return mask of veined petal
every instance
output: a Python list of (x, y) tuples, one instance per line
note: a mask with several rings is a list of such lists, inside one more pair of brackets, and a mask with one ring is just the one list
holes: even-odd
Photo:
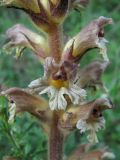
[(60, 111), (60, 109), (64, 110), (66, 108), (67, 104), (67, 102), (64, 97), (64, 93), (62, 89), (60, 90), (59, 90), (52, 86), (50, 86), (48, 87), (41, 92), (40, 93), (40, 94), (44, 94), (47, 93), (49, 97), (49, 105), (51, 109), (51, 110), (55, 110), (59, 109)]
[(104, 26), (108, 24), (112, 24), (112, 19), (101, 16), (97, 19), (91, 22), (87, 27), (83, 28), (81, 32), (70, 40), (66, 45), (62, 55), (62, 59), (67, 61), (71, 60), (75, 61), (80, 59), (88, 50), (95, 48), (100, 48), (100, 50), (104, 56), (102, 57), (106, 60), (108, 60), (106, 53), (106, 45), (105, 47), (106, 40), (104, 38)]
[(41, 36), (31, 31), (22, 25), (18, 24), (9, 29), (6, 33), (7, 42), (8, 42), (4, 47), (4, 49), (10, 52), (13, 48), (19, 48), (19, 55), (18, 55), (19, 57), (22, 51), (24, 47), (25, 49), (26, 47), (32, 49), (35, 54), (43, 58), (47, 56), (45, 55), (48, 51), (47, 45), (45, 39)]
[(73, 104), (80, 104), (78, 103), (82, 102), (83, 98), (85, 98), (86, 94), (85, 90), (82, 89), (73, 85), (72, 86), (68, 88), (62, 87), (59, 89), (56, 88), (52, 86), (49, 86), (39, 93), (40, 95), (43, 94), (47, 93), (49, 97), (49, 104), (51, 109), (53, 110), (57, 109), (55, 110), (60, 109), (66, 109), (67, 105), (67, 100), (65, 99), (65, 95), (67, 95), (70, 99)]

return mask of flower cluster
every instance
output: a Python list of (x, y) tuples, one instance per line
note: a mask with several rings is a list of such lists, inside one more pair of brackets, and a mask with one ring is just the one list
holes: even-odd
[[(66, 45), (63, 45), (62, 32), (62, 24), (71, 9), (75, 9), (79, 10), (81, 7), (85, 7), (88, 2), (87, 0), (33, 0), (29, 1), (25, 0), (0, 0), (0, 5), (11, 7), (25, 11), (31, 18), (34, 23), (44, 32), (44, 36), (36, 34), (25, 27), (25, 26), (18, 24), (9, 29), (6, 33), (7, 39), (8, 44), (5, 44), (4, 49), (10, 53), (15, 47), (17, 57), (20, 57), (23, 52), (25, 48), (31, 49), (38, 57), (43, 65), (44, 69), (44, 75), (36, 80), (34, 80), (30, 83), (26, 89), (13, 88), (3, 91), (1, 95), (7, 96), (10, 101), (10, 115), (9, 122), (13, 121), (16, 113), (25, 111), (29, 112), (43, 121), (50, 122), (52, 115), (52, 111), (54, 110), (61, 113), (59, 120), (59, 127), (62, 131), (65, 129), (69, 131), (77, 127), (81, 133), (88, 131), (90, 131), (88, 136), (89, 142), (97, 142), (96, 131), (97, 131), (105, 126), (105, 120), (101, 113), (105, 109), (111, 109), (113, 106), (111, 102), (108, 98), (101, 98), (88, 102), (87, 103), (86, 97), (87, 93), (86, 88), (90, 87), (96, 90), (98, 88), (105, 92), (103, 93), (108, 93), (108, 92), (101, 79), (102, 75), (109, 63), (106, 44), (108, 41), (104, 37), (104, 27), (109, 24), (112, 24), (112, 18), (107, 18), (102, 16), (92, 21), (85, 27), (76, 35), (67, 42)], [(86, 54), (88, 50), (94, 49), (98, 48), (101, 55), (101, 59), (93, 62), (82, 69), (78, 66), (82, 57)], [(48, 96), (48, 100), (42, 97), (40, 97), (44, 94)]]

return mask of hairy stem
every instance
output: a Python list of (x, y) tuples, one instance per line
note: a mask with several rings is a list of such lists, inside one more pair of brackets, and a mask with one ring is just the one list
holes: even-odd
[(64, 137), (62, 133), (61, 132), (58, 127), (59, 113), (55, 111), (53, 113), (53, 117), (51, 127), (49, 139), (49, 160), (62, 160), (63, 156), (63, 141)]
[(63, 44), (62, 37), (62, 27), (61, 26), (53, 25), (54, 26), (50, 27), (50, 33), (49, 31), (48, 39), (50, 51), (51, 56), (54, 58), (55, 62), (59, 63), (60, 61), (62, 49), (62, 42)]

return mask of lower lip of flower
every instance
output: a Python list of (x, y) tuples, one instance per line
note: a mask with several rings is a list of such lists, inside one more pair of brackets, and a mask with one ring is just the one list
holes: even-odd
[(59, 80), (55, 80), (51, 79), (50, 81), (50, 85), (56, 87), (54, 88), (60, 89), (62, 87), (68, 88), (69, 86), (69, 85), (68, 81)]

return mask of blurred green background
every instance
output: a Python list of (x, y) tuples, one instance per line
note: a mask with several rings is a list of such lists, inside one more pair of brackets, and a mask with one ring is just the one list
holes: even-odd
[[(100, 131), (98, 135), (100, 141), (99, 146), (106, 145), (114, 152), (116, 156), (116, 160), (120, 160), (120, 110), (119, 106), (120, 100), (120, 4), (119, 0), (108, 0), (110, 1), (102, 0), (91, 0), (90, 5), (84, 10), (80, 12), (72, 11), (66, 21), (64, 25), (64, 32), (67, 36), (71, 37), (80, 31), (80, 29), (90, 22), (89, 21), (100, 16), (112, 17), (114, 21), (114, 25), (105, 27), (105, 38), (109, 41), (108, 48), (108, 55), (111, 62), (104, 75), (103, 74), (103, 79), (105, 84), (109, 90), (109, 94), (114, 103), (115, 108), (110, 111), (106, 111), (105, 115), (106, 121), (106, 128), (104, 131)], [(0, 160), (2, 160), (2, 157), (6, 155), (12, 155), (16, 157), (23, 157), (22, 160), (40, 160), (45, 159), (47, 151), (47, 137), (40, 128), (37, 120), (28, 114), (22, 115), (16, 118), (16, 122), (12, 127), (12, 134), (11, 131), (11, 127), (7, 123), (7, 105), (5, 100), (2, 97), (0, 100)], [(27, 27), (37, 32), (27, 15), (20, 11), (17, 11), (12, 9), (0, 8), (0, 85), (4, 85), (8, 87), (16, 86), (21, 87), (26, 87), (32, 80), (36, 79), (42, 75), (43, 71), (39, 62), (35, 56), (31, 54), (29, 50), (26, 50), (24, 55), (21, 59), (17, 60), (11, 55), (6, 55), (2, 50), (2, 46), (5, 40), (5, 31), (9, 28), (18, 23), (24, 24)], [(84, 135), (81, 135), (76, 131), (70, 135), (65, 143), (65, 154), (69, 155), (74, 148), (82, 142), (86, 143), (87, 141)], [(87, 54), (81, 61), (81, 67), (88, 63), (94, 59), (99, 59), (98, 50), (94, 50), (91, 54)], [(91, 94), (91, 99), (95, 98), (95, 94)]]

